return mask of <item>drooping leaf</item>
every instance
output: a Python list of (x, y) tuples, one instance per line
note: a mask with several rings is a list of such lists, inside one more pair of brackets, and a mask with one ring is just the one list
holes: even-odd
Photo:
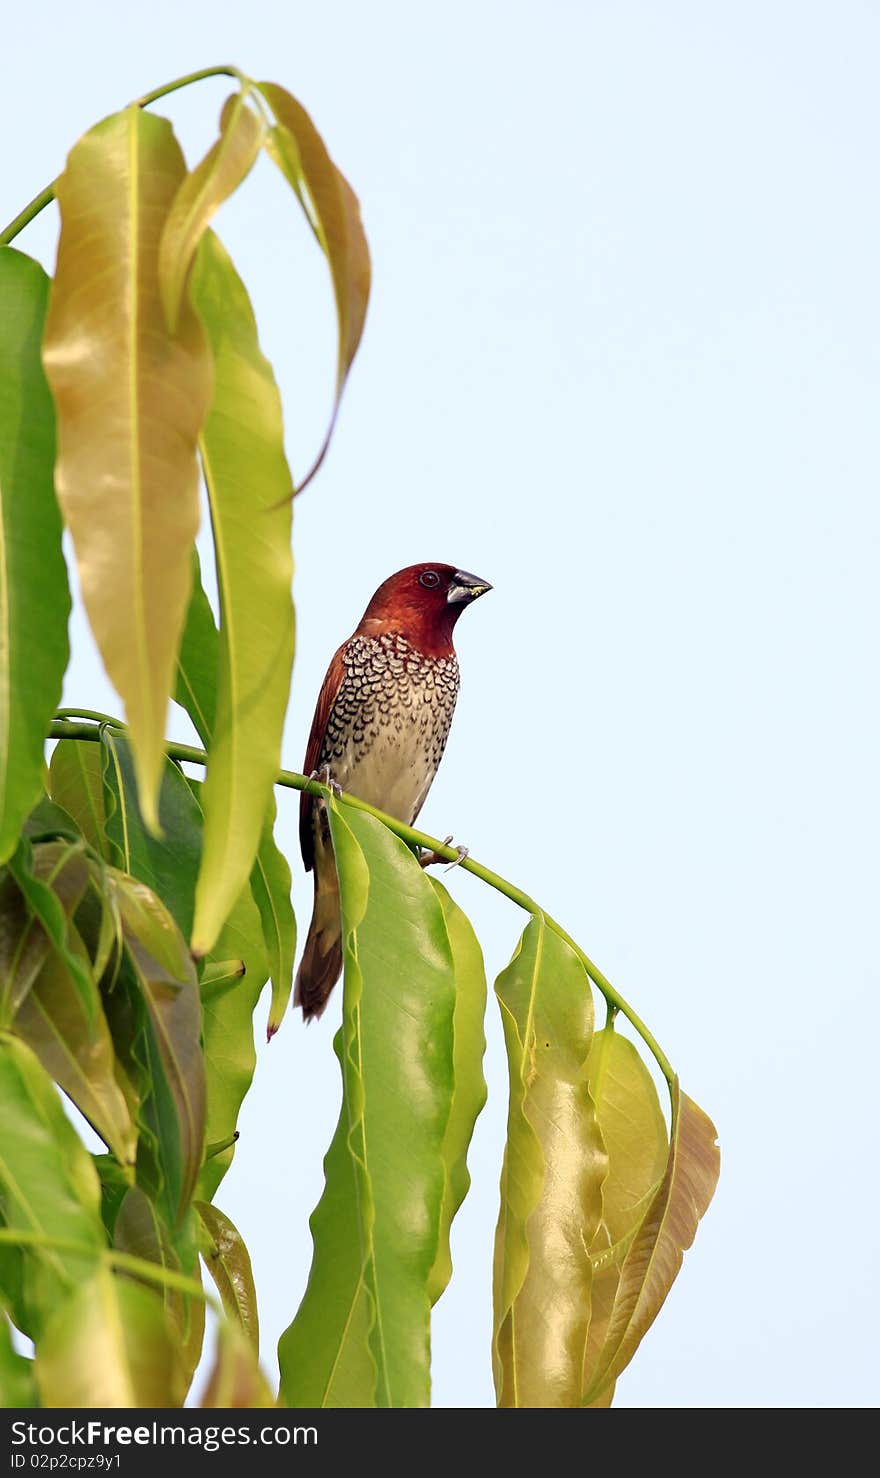
[(212, 954), (204, 965), (200, 986), (203, 1015), (203, 1035), (207, 1100), (206, 1143), (229, 1145), (203, 1162), (196, 1193), (201, 1200), (211, 1201), (236, 1152), (233, 1140), (241, 1105), (251, 1083), (256, 1065), (253, 1015), (268, 974), (259, 916), (250, 891), (246, 886), (229, 915)]
[(104, 755), (101, 745), (96, 742), (64, 739), (55, 746), (49, 763), (49, 792), (53, 800), (62, 806), (76, 823), (84, 838), (97, 854), (110, 861), (110, 855), (105, 830), (105, 806), (103, 777)]
[(192, 588), (179, 652), (174, 700), (189, 716), (204, 747), (210, 749), (215, 722), (220, 655), (218, 634), (212, 610), (201, 581), (201, 570), (198, 552), (195, 548), (192, 554)]
[(92, 1155), (93, 1163), (101, 1183), (101, 1214), (108, 1238), (112, 1243), (117, 1215), (122, 1203), (131, 1187), (129, 1176), (113, 1155), (106, 1154)]
[(449, 1241), (451, 1224), (466, 1196), (470, 1185), (467, 1155), (476, 1120), (486, 1100), (487, 1092), (482, 1066), (485, 1043), (484, 1024), (487, 990), (482, 952), (470, 922), (442, 885), (435, 879), (430, 879), (441, 904), (453, 956), (456, 987), (454, 1018), (454, 1086), (450, 1116), (444, 1138), (443, 1152), (446, 1174), (437, 1254), (429, 1282), (431, 1303), (437, 1302), (453, 1274)]
[(56, 840), (79, 841), (83, 839), (80, 829), (74, 820), (60, 805), (43, 794), (27, 816), (22, 826), (22, 836), (33, 844), (40, 841)]
[(31, 986), (51, 946), (47, 933), (35, 918), (20, 888), (8, 868), (4, 867), (0, 871), (0, 1024), (8, 1025)]
[(249, 172), (259, 153), (264, 130), (262, 119), (247, 104), (245, 93), (240, 92), (227, 99), (221, 114), (220, 136), (197, 167), (185, 177), (175, 196), (164, 227), (159, 252), (160, 283), (166, 318), (172, 333), (176, 328), (186, 282), (198, 245), (217, 209), (238, 187)]
[(205, 1119), (205, 1072), (200, 1043), (201, 1012), (195, 971), (186, 945), (170, 914), (152, 891), (135, 879), (108, 868), (108, 881), (117, 899), (126, 951), (143, 1014), (139, 1024), (151, 1097), (147, 1105), (151, 1130), (160, 1148), (163, 1179), (163, 1202), (169, 1224), (173, 1229), (188, 1206), (202, 1160)]
[(160, 236), (186, 167), (169, 122), (134, 105), (94, 126), (74, 147), (55, 187), (62, 220), (56, 274), (51, 291), (43, 359), (55, 402), (58, 425), (57, 493), (74, 542), (84, 603), (108, 674), (125, 702), (144, 818), (150, 829), (157, 829), (156, 803), (164, 756), (165, 717), (190, 587), (190, 552), (199, 523), (197, 440), (211, 394), (210, 356), (198, 320), (185, 300), (175, 335), (168, 332), (159, 293), (158, 254)]
[(7, 1409), (33, 1408), (39, 1405), (33, 1372), (33, 1361), (17, 1352), (12, 1344), (11, 1328), (8, 1318), (0, 1312), (0, 1407)]
[[(40, 926), (66, 965), (88, 1022), (93, 1025), (96, 1007), (96, 997), (89, 967), (81, 952), (68, 944), (69, 922), (89, 888), (90, 874), (89, 864), (81, 842), (62, 841), (38, 844), (33, 848), (23, 837), (7, 864), (33, 915), (32, 928)], [(16, 1009), (24, 997), (20, 989), (13, 989), (13, 1001)]]
[(429, 1403), (429, 1282), (436, 1258), (445, 1184), (444, 1147), (452, 1100), (455, 985), (453, 958), (440, 900), (409, 849), (373, 817), (332, 803), (329, 811), (340, 880), (345, 964), (343, 1026), (335, 1041), (343, 1076), (343, 1103), (338, 1127), (325, 1163), (326, 1187), (311, 1223), (315, 1249), (308, 1286), (298, 1314), (280, 1341), (281, 1397), (289, 1406), (423, 1406)]
[(115, 1061), (111, 1038), (86, 949), (72, 925), (68, 929), (67, 949), (79, 956), (82, 967), (81, 979), (86, 981), (92, 997), (90, 1012), (83, 1004), (80, 985), (74, 982), (66, 959), (53, 950), (49, 954), (13, 1021), (14, 1030), (32, 1049), (40, 1061), (104, 1141), (123, 1166), (134, 1167), (137, 1130), (115, 1074)]
[(47, 1408), (128, 1408), (181, 1406), (186, 1390), (173, 1328), (167, 1320), (161, 1294), (126, 1277), (114, 1275), (103, 1262), (57, 1309), (37, 1347), (35, 1373), (42, 1403)]
[(274, 1407), (275, 1403), (266, 1378), (257, 1363), (256, 1352), (238, 1325), (225, 1320), (218, 1325), (215, 1362), (200, 1404), (201, 1408), (253, 1409)]
[(16, 846), (21, 825), (41, 791), (44, 742), (48, 723), (59, 700), (68, 656), (67, 626), (70, 600), (61, 543), (61, 519), (54, 491), (55, 430), (53, 405), (41, 362), (40, 350), (50, 282), (39, 263), (9, 247), (0, 247), (0, 566), (0, 862), (5, 861)]
[(192, 280), (193, 298), (209, 337), (215, 365), (215, 393), (201, 439), (202, 464), (210, 502), (221, 609), (217, 697), (204, 798), (205, 824), (203, 860), (197, 888), (192, 947), (197, 956), (210, 952), (225, 919), (251, 873), (280, 760), (281, 737), (295, 643), (291, 584), (289, 473), (285, 459), (280, 401), (271, 368), (260, 351), (253, 313), (244, 287), (219, 240), (209, 231), (200, 245)]
[[(251, 890), (259, 911), (272, 986), (268, 1031), (269, 1038), (278, 1030), (290, 996), (296, 943), (296, 923), (291, 900), (291, 878), (289, 866), (274, 840), (275, 802), (272, 794), (250, 880)], [(219, 659), (219, 640), (210, 606), (201, 583), (197, 553), (194, 557), (193, 589), (179, 657), (176, 700), (189, 715), (205, 747), (210, 749), (215, 715)], [(214, 945), (214, 959), (224, 959), (224, 952)]]
[[(114, 1224), (114, 1247), (173, 1272), (182, 1272), (198, 1280), (198, 1254), (194, 1221), (186, 1225), (183, 1237), (178, 1234), (174, 1242), (153, 1201), (138, 1187), (132, 1187), (121, 1202)], [(205, 1307), (203, 1299), (166, 1285), (160, 1291), (168, 1318), (178, 1337), (184, 1376), (188, 1385), (200, 1356), (205, 1324)], [(142, 1279), (149, 1288), (154, 1286), (151, 1281)]]
[(106, 757), (104, 780), (110, 803), (107, 807), (105, 831), (113, 852), (113, 861), (123, 871), (141, 880), (157, 894), (173, 916), (185, 939), (189, 939), (192, 929), (195, 889), (201, 854), (202, 815), (200, 807), (185, 776), (171, 758), (165, 757), (159, 793), (158, 810), (161, 835), (151, 835), (145, 827), (140, 810), (131, 749), (124, 734), (106, 724), (102, 729), (101, 743)]
[(498, 1406), (571, 1407), (581, 1403), (583, 1361), (590, 1316), (591, 1264), (589, 1248), (601, 1218), (601, 1186), (607, 1172), (607, 1159), (587, 1087), (586, 1066), (593, 1029), (593, 1003), (588, 977), (577, 955), (538, 913), (530, 919), (513, 959), (496, 983), (505, 1035), (510, 1076), (508, 1135), (501, 1181), (501, 1203), (495, 1250), (494, 1306), (495, 1310), (494, 1366)]
[(608, 1026), (594, 1036), (587, 1065), (589, 1087), (602, 1137), (609, 1155), (609, 1171), (602, 1188), (603, 1210), (602, 1221), (590, 1249), (593, 1264), (592, 1309), (584, 1371), (585, 1388), (589, 1385), (606, 1333), (620, 1277), (620, 1270), (632, 1236), (664, 1174), (669, 1138), (653, 1079), (633, 1043)]
[(616, 1031), (607, 1027), (594, 1035), (587, 1066), (590, 1093), (609, 1158), (608, 1173), (602, 1188), (602, 1217), (613, 1245), (621, 1240), (645, 1212), (645, 1194), (658, 1184), (665, 1170), (669, 1139), (664, 1118), (652, 1077), (633, 1043)]
[(195, 1202), (195, 1209), (203, 1224), (204, 1234), (200, 1241), (203, 1260), (215, 1284), (228, 1317), (239, 1324), (255, 1355), (259, 1355), (259, 1323), (256, 1291), (248, 1250), (238, 1230), (227, 1216), (216, 1207), (204, 1202)]
[(100, 1214), (100, 1187), (92, 1162), (64, 1112), (50, 1078), (27, 1045), (7, 1033), (0, 1031), (0, 1102), (3, 1106), (3, 1133), (0, 1137), (0, 1217), (7, 1228), (46, 1239), (23, 1247), (14, 1257), (0, 1258), (0, 1301), (8, 1304), (19, 1329), (37, 1339), (47, 1318), (72, 1290), (92, 1275), (105, 1240)]
[(673, 1108), (669, 1151), (664, 1179), (649, 1205), (622, 1264), (616, 1295), (605, 1338), (584, 1403), (591, 1403), (622, 1372), (658, 1313), (681, 1266), (684, 1252), (692, 1245), (699, 1221), (711, 1202), (720, 1168), (716, 1129), (700, 1108), (686, 1094), (682, 1094), (676, 1078), (672, 1087)]
[(251, 889), (260, 915), (272, 986), (271, 1002), (267, 1027), (267, 1040), (271, 1039), (280, 1027), (290, 999), (296, 943), (296, 924), (291, 899), (291, 871), (286, 859), (274, 840), (276, 805), (272, 796), (251, 875)]
[(258, 85), (278, 121), (266, 140), (268, 152), (296, 193), (328, 261), (332, 278), (339, 332), (336, 390), (329, 428), (316, 461), (300, 485), (300, 491), (315, 474), (327, 451), (345, 383), (362, 336), (370, 289), (371, 270), (369, 252), (361, 221), (357, 196), (331, 159), (308, 113), (295, 98), (277, 84), (265, 82)]

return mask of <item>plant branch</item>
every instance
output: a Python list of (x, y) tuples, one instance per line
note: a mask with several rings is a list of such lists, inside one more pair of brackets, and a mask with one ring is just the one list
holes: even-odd
[[(247, 80), (240, 70), (230, 65), (219, 65), (192, 73), (168, 83), (134, 100), (133, 105), (143, 108), (171, 93), (193, 83), (210, 77), (223, 75), (236, 78), (243, 86)], [(7, 245), (55, 198), (55, 180), (42, 190), (0, 233), (0, 246)]]
[[(433, 851), (439, 858), (456, 864), (493, 888), (528, 913), (542, 915), (547, 926), (566, 942), (578, 957), (587, 975), (603, 996), (610, 1011), (618, 1011), (627, 1018), (650, 1050), (669, 1085), (674, 1081), (675, 1073), (667, 1057), (643, 1021), (568, 933), (539, 904), (523, 891), (470, 856), (461, 860), (456, 849), (399, 821), (351, 794), (342, 793), (342, 803), (372, 815), (409, 845)], [(98, 740), (101, 734), (94, 724), (61, 719), (50, 723), (48, 738)], [(331, 793), (327, 787), (296, 772), (280, 770), (276, 778), (277, 785), (328, 799)], [(204, 750), (192, 746), (171, 742), (166, 745), (166, 752), (172, 759), (206, 766), (209, 758)]]

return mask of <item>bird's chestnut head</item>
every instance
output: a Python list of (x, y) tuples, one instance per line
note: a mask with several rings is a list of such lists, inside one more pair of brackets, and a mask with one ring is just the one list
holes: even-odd
[(397, 631), (420, 650), (432, 655), (443, 655), (452, 651), (452, 631), (461, 612), (478, 597), (493, 588), (488, 581), (447, 564), (428, 562), (407, 567), (391, 576), (378, 588), (368, 606), (359, 628), (364, 634), (379, 634), (385, 631)]

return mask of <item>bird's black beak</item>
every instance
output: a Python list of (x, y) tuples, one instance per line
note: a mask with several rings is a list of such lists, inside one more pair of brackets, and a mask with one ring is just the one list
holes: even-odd
[(493, 588), (489, 582), (475, 575), (461, 571), (456, 571), (449, 584), (447, 595), (447, 603), (469, 603)]

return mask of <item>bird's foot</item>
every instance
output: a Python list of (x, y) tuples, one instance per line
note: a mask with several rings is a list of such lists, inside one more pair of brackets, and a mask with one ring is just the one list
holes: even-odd
[(308, 778), (311, 780), (317, 780), (326, 786), (338, 800), (342, 795), (342, 788), (340, 784), (332, 778), (329, 765), (325, 765), (319, 769), (313, 770)]
[[(456, 847), (458, 855), (455, 861), (449, 863), (446, 857), (433, 850), (425, 851), (418, 860), (423, 869), (436, 864), (448, 863), (446, 870), (448, 871), (461, 864), (469, 855), (469, 849), (465, 847)], [(443, 845), (448, 846), (454, 841), (451, 834), (444, 838)]]

